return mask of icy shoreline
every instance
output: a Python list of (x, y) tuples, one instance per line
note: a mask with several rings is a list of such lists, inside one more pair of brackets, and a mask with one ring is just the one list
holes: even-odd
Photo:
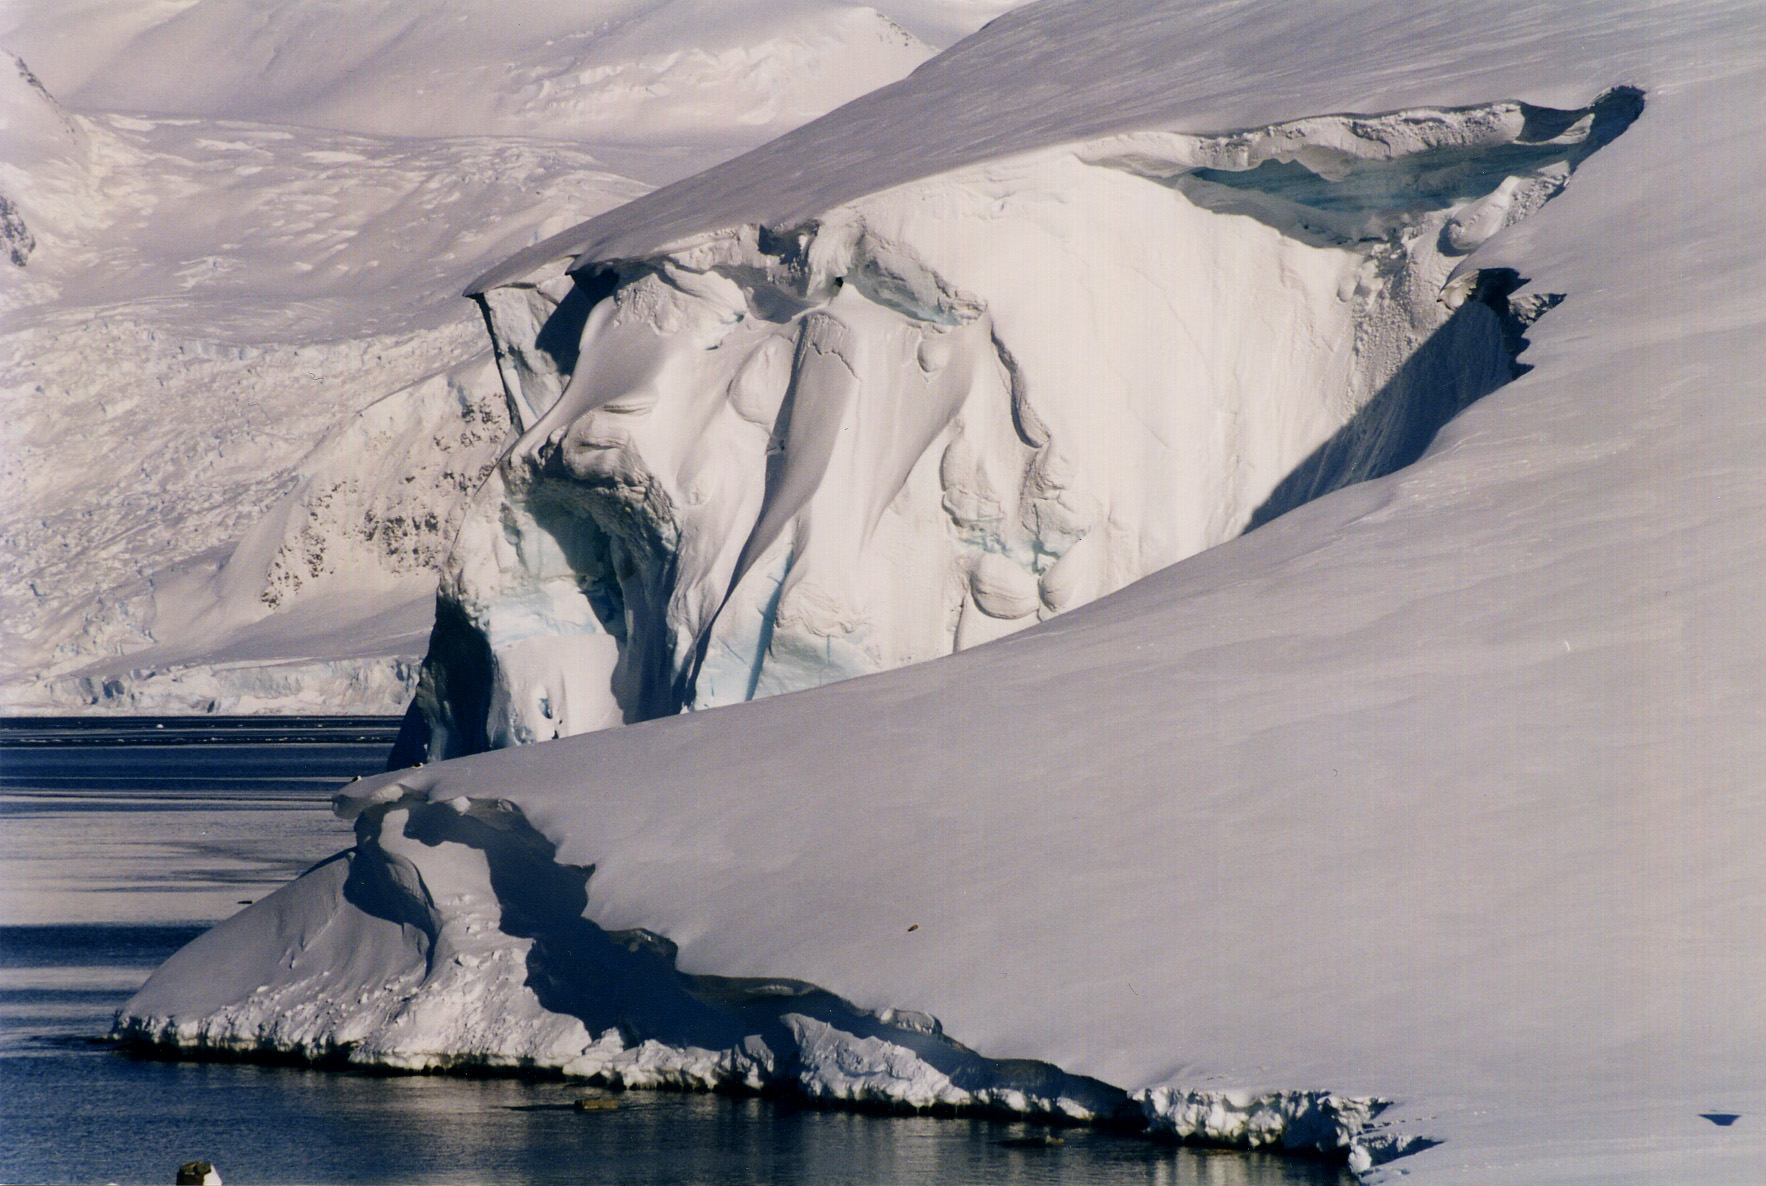
[(1025, 1121), (1050, 1128), (1093, 1127), (1188, 1147), (1270, 1152), (1339, 1162), (1355, 1174), (1441, 1142), (1426, 1137), (1397, 1135), (1380, 1127), (1377, 1121), (1389, 1101), (1339, 1096), (1330, 1092), (1284, 1091), (1260, 1094), (1237, 1090), (1154, 1091), (1129, 1100), (1130, 1107), (1094, 1117), (1021, 1105), (1007, 1094), (997, 1099), (923, 1103), (890, 1095), (838, 1095), (796, 1082), (770, 1081), (756, 1089), (744, 1078), (707, 1080), (696, 1072), (655, 1074), (658, 1067), (671, 1065), (666, 1057), (648, 1064), (641, 1075), (595, 1073), (583, 1076), (558, 1068), (479, 1061), (417, 1067), (388, 1063), (359, 1063), (295, 1052), (180, 1044), (161, 1040), (132, 1027), (114, 1030), (106, 1039), (137, 1057), (196, 1062), (241, 1062), (267, 1066), (292, 1066), (342, 1073), (457, 1074), (574, 1082), (609, 1091), (679, 1091), (785, 1100), (800, 1106), (876, 1115), (926, 1115), (941, 1118), (968, 1117)]
[[(392, 781), (360, 798), (339, 794), (338, 813), (356, 821), (359, 843), (201, 937), (168, 961), (118, 1014), (110, 1040), (149, 1056), (286, 1063), (333, 1069), (558, 1076), (608, 1088), (729, 1092), (782, 1096), (815, 1105), (950, 1115), (995, 1115), (1129, 1130), (1179, 1142), (1328, 1156), (1359, 1171), (1436, 1142), (1374, 1123), (1391, 1101), (1316, 1090), (1257, 1091), (1164, 1086), (1130, 1092), (1040, 1061), (986, 1058), (945, 1034), (937, 1018), (903, 1009), (866, 1010), (801, 980), (688, 976), (674, 969), (675, 945), (644, 930), (609, 934), (582, 917), (563, 916), (516, 885), (567, 886), (583, 872), (548, 861), (550, 846), (509, 803), (429, 803)], [(191, 1015), (190, 976), (206, 976), (207, 1012)], [(610, 1010), (618, 1019), (600, 1030), (580, 1015)]]

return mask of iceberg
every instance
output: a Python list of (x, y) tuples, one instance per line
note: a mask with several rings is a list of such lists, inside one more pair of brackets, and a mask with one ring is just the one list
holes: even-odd
[(1642, 96), (1624, 88), (1569, 112), (1519, 103), (1303, 120), (1209, 136), (1147, 130), (1051, 148), (904, 184), (795, 221), (718, 229), (633, 255), (582, 254), (564, 271), (521, 269), (558, 249), (544, 244), (477, 286), (519, 436), (469, 511), (443, 580), (437, 626), (416, 701), (423, 757), (447, 757), (751, 699), (938, 657), (1004, 636), (1229, 539), (1317, 495), (1409, 464), (1451, 416), (1516, 375), (1523, 330), (1556, 298), (1529, 292), (1511, 270), (1462, 267), (1471, 252), (1560, 193), (1578, 164), (1630, 125)]
[[(480, 281), (524, 443), (469, 511), (447, 580), (463, 655), (477, 637), (480, 669), (444, 655), (424, 676), (447, 759), (361, 781), (338, 795), (359, 842), (169, 961), (122, 1012), (118, 1033), (169, 1048), (401, 1066), (545, 1066), (627, 1083), (691, 1083), (1139, 1121), (1182, 1137), (1332, 1149), (1371, 1183), (1754, 1183), (1766, 1158), (1766, 1039), (1761, 708), (1762, 317), (1757, 195), (1766, 183), (1766, 30), (1752, 4), (1197, 5), (1047, 2), (1004, 16), (902, 80), (743, 156), (547, 240)], [(1030, 538), (1074, 554), (1027, 495), (1039, 441), (1084, 443), (1087, 417), (1191, 445), (1107, 384), (1150, 364), (1136, 344), (1172, 272), (1129, 278), (1165, 219), (1234, 231), (1247, 277), (1292, 274), (1245, 315), (1355, 330), (1360, 256), (1331, 237), (1366, 218), (1414, 218), (1434, 236), (1392, 272), (1447, 299), (1385, 305), (1370, 323), (1422, 339), (1331, 390), (1351, 403), (1387, 383), (1459, 316), (1461, 373), (1511, 379), (1449, 420), (1408, 466), (1353, 429), (1362, 408), (1308, 393), (1284, 450), (1181, 475), (1223, 491), (1220, 542), (1049, 618)], [(877, 505), (951, 518), (936, 437), (960, 424), (976, 448), (953, 472), (996, 474), (998, 561), (946, 568), (952, 601), (1021, 630), (924, 662), (749, 701), (743, 670), (786, 683), (799, 648), (743, 643), (741, 614), (791, 636), (780, 556), (860, 543)], [(702, 601), (633, 604), (605, 525), (621, 505), (632, 535), (677, 523), (682, 570), (712, 573)], [(711, 671), (717, 706), (476, 754), (471, 730), (583, 721), (697, 687)], [(1112, 231), (1126, 256), (985, 242), (1041, 218), (1085, 242), (1130, 193), (1159, 218)], [(1338, 355), (1328, 332), (1269, 339), (1242, 364), (1313, 378)], [(1436, 149), (1493, 183), (1434, 207), (1413, 155)], [(585, 713), (548, 665), (571, 646), (607, 667)], [(769, 400), (803, 391), (828, 412), (774, 440)], [(1039, 403), (1062, 365), (1094, 376), (1096, 402)], [(622, 673), (620, 622), (674, 630)], [(728, 422), (732, 437), (664, 432), (664, 405)], [(1038, 209), (934, 232), (943, 210), (1010, 208), (1021, 191)], [(1136, 492), (1149, 469), (1133, 456), (1085, 480)], [(687, 446), (707, 440), (760, 451), (695, 470)], [(1225, 335), (1233, 285), (1190, 306)], [(575, 329), (530, 350), (583, 284)], [(680, 477), (703, 472), (745, 485), (726, 503)], [(1626, 111), (1637, 118), (1592, 156), (1575, 153)], [(986, 188), (1007, 177), (1072, 179), (1073, 187)], [(1173, 237), (1170, 250), (1223, 250), (1227, 236)], [(1509, 333), (1560, 295), (1529, 327), (1517, 377)], [(730, 380), (706, 391), (676, 380), (697, 368)], [(756, 357), (753, 386), (718, 367)], [(1295, 206), (1323, 211), (1302, 241)]]

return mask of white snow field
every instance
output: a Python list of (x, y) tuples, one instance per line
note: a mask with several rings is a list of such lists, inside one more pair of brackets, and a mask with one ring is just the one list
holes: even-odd
[[(152, 1043), (404, 1066), (541, 1065), (628, 1083), (781, 1085), (816, 1096), (1140, 1118), (1182, 1136), (1336, 1150), (1373, 1183), (1737, 1183), (1766, 1179), (1766, 799), (1754, 787), (1765, 761), (1765, 272), (1756, 197), (1766, 186), (1766, 23), (1756, 3), (1085, 3), (1018, 9), (898, 82), (749, 154), (570, 230), (481, 280), (516, 392), (556, 391), (468, 521), (448, 581), (488, 639), (527, 602), (541, 664), (593, 584), (529, 559), (546, 534), (524, 489), (556, 494), (567, 524), (611, 522), (595, 483), (624, 488), (634, 523), (662, 523), (665, 494), (719, 598), (791, 550), (853, 549), (890, 514), (962, 516), (980, 481), (947, 481), (926, 440), (974, 441), (958, 467), (996, 478), (996, 535), (866, 560), (927, 574), (959, 610), (1018, 625), (1052, 607), (1049, 577), (1077, 548), (1034, 509), (1037, 441), (1067, 439), (1099, 503), (1089, 530), (1144, 562), (1227, 540), (1090, 604), (961, 654), (810, 690), (441, 762), (356, 783), (337, 798), (360, 843), (202, 937), (159, 970), (119, 1018), (119, 1033)], [(1563, 294), (1527, 331), (1526, 373), (1461, 412), (1410, 467), (1321, 497), (1234, 538), (1309, 446), (1356, 413), (1310, 386), (1273, 413), (1250, 384), (1337, 374), (1358, 399), (1394, 364), (1355, 336), (1372, 323), (1436, 341), (1430, 302), (1379, 304), (1376, 281), (1455, 286), (1508, 268), (1529, 282), (1500, 300)], [(589, 353), (529, 348), (513, 314), (562, 308), (564, 260), (606, 297), (581, 323)], [(1432, 206), (1415, 153), (1463, 165), (1508, 144), (1513, 172)], [(1643, 112), (1540, 207), (1566, 166), (1515, 146), (1583, 143), (1637, 95)], [(1133, 402), (1151, 369), (1225, 373), (1181, 414)], [(1371, 275), (1355, 227), (1426, 241)], [(1137, 511), (1161, 456), (1169, 450), (1173, 520)], [(765, 482), (711, 491), (692, 477), (746, 475), (769, 447)], [(693, 442), (741, 451), (751, 464), (699, 465)], [(582, 665), (607, 711), (619, 673)], [(672, 416), (722, 420), (722, 436), (666, 427)], [(472, 528), (484, 506), (510, 509), (503, 535)], [(1096, 560), (1084, 579), (1109, 587), (1134, 575)], [(781, 391), (815, 411), (776, 426)], [(763, 678), (789, 658), (749, 641)], [(1004, 424), (1015, 399), (1044, 419)]]
[(238, 0), (23, 0), (0, 12), (0, 42), (26, 64), (0, 63), (0, 420), (0, 533), (9, 562), (0, 576), (0, 700), (9, 710), (256, 711), (402, 711), (430, 628), (436, 570), (456, 531), (463, 503), (507, 442), (507, 411), (477, 313), (457, 293), (475, 274), (543, 235), (754, 145), (903, 73), (1011, 4), (1003, 0), (903, 0), (874, 8), (825, 0), (612, 0), (504, 4), (261, 4)]

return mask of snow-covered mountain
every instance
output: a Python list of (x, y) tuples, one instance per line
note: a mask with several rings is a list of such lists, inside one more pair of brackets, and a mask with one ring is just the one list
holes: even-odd
[(507, 442), (505, 403), (475, 311), (457, 294), (474, 275), (536, 238), (757, 143), (895, 77), (1008, 6), (1006, 0), (904, 0), (872, 7), (822, 0), (773, 0), (738, 7), (704, 0), (605, 0), (508, 6), (462, 0), (428, 7), (197, 0), (163, 5), (86, 0), (10, 5), (0, 20), (0, 42), (26, 62), (0, 66), (0, 218), (8, 259), (0, 273), (0, 391), (6, 428), (0, 447), (0, 526), (9, 563), (0, 575), (0, 699), (11, 708), (402, 710), (429, 627), (436, 569), (458, 526), (464, 501)]
[[(787, 1084), (821, 1097), (1000, 1106), (1083, 1117), (1122, 1112), (1183, 1135), (1339, 1150), (1374, 1183), (1756, 1183), (1766, 1162), (1766, 873), (1761, 631), (1766, 259), (1753, 228), (1766, 167), (1766, 23), (1754, 3), (1177, 3), (1071, 0), (1011, 12), (904, 79), (750, 153), (565, 232), (482, 279), (526, 442), (465, 520), (489, 539), (458, 552), (450, 596), (490, 648), (476, 688), (493, 690), (497, 624), (535, 607), (587, 627), (595, 570), (563, 548), (530, 566), (542, 494), (607, 536), (608, 494), (694, 540), (708, 589), (740, 608), (744, 577), (829, 515), (849, 544), (905, 466), (909, 479), (879, 517), (961, 516), (964, 483), (878, 442), (977, 439), (975, 469), (1002, 474), (998, 539), (1032, 529), (1037, 442), (1123, 433), (1188, 455), (1224, 510), (1193, 546), (1230, 535), (1282, 488), (1298, 496), (1357, 475), (1356, 402), (1417, 353), (1334, 352), (1332, 333), (1391, 320), (1426, 348), (1473, 296), (1472, 318), (1533, 315), (1520, 376), (1459, 413), (1412, 466), (1334, 491), (1096, 601), (964, 653), (792, 694), (434, 764), (355, 784), (337, 798), (361, 843), (187, 947), (130, 1002), (120, 1029), (144, 1041), (402, 1065), (540, 1065), (632, 1083)], [(1188, 436), (1125, 398), (1183, 360), (1312, 379), (1341, 363), (1343, 401), (1294, 396), (1291, 427)], [(1077, 544), (1007, 579), (980, 566), (1009, 547), (914, 558), (964, 606), (1026, 607)], [(1377, 278), (1438, 288), (1444, 303), (1377, 305), (1364, 263), (1396, 220), (1423, 236)], [(600, 299), (558, 350), (517, 324), (566, 309), (565, 260)], [(698, 465), (660, 425), (671, 410), (722, 422), (733, 460)], [(1085, 481), (1130, 506), (1154, 465), (1132, 458)], [(1010, 390), (1016, 373), (1086, 378), (1096, 398)], [(1451, 359), (1503, 369), (1490, 336), (1451, 333)], [(703, 595), (674, 619), (689, 651), (719, 610)], [(1442, 162), (1483, 184), (1417, 206)], [(767, 428), (800, 393), (820, 432)], [(1257, 285), (1258, 344), (1244, 346), (1240, 283)], [(696, 477), (752, 475), (757, 452), (767, 480), (708, 491)], [(1202, 384), (1216, 412), (1260, 388)], [(690, 371), (728, 379), (692, 404)], [(1215, 333), (1158, 346), (1157, 325)], [(528, 382), (563, 390), (554, 416)], [(1216, 277), (1200, 295), (1173, 277)]]

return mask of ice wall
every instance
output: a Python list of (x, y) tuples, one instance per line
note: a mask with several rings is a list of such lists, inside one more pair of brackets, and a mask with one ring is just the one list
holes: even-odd
[(1635, 118), (1641, 96), (1626, 89), (1569, 112), (1517, 103), (1309, 119), (1220, 135), (1136, 132), (987, 163), (876, 193), (788, 226), (736, 225), (629, 258), (584, 257), (479, 291), (519, 437), (470, 510), (449, 564), (404, 757), (412, 761), (549, 738), (797, 689), (936, 657), (1005, 635), (1230, 538), (1312, 497), (1409, 463), (1453, 413), (1516, 375), (1522, 330), (1553, 298), (1517, 294), (1518, 275), (1461, 270), (1464, 256), (1559, 193), (1577, 164)]

